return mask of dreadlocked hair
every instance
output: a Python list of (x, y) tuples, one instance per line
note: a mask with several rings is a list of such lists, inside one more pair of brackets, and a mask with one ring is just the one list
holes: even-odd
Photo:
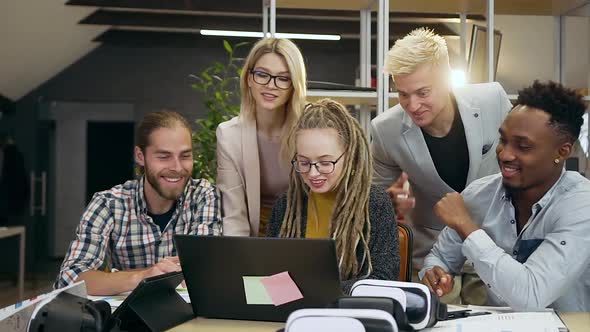
[[(338, 133), (341, 144), (344, 148), (343, 171), (335, 186), (336, 196), (336, 201), (330, 222), (330, 230), (331, 238), (335, 240), (341, 279), (349, 279), (358, 276), (363, 265), (367, 263), (367, 277), (372, 271), (372, 267), (369, 246), (371, 225), (369, 215), (369, 199), (372, 170), (372, 160), (368, 140), (356, 119), (350, 115), (343, 105), (330, 99), (323, 99), (317, 102), (306, 105), (301, 116), (289, 132), (288, 141), (291, 156), (296, 156), (296, 141), (299, 131), (307, 129), (317, 129), (334, 128)], [(304, 195), (309, 195), (309, 189), (304, 183), (301, 177), (292, 166), (290, 174), (289, 187), (287, 194), (287, 205), (284, 218), (280, 232), (280, 237), (298, 238), (302, 236), (302, 215)], [(357, 258), (357, 250), (362, 250), (362, 259), (359, 265)]]

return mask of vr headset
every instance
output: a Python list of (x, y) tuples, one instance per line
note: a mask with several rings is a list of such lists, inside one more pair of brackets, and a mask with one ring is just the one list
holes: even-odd
[(371, 309), (300, 309), (291, 313), (288, 318), (285, 327), (285, 332), (340, 332), (344, 331), (349, 332), (398, 332), (397, 324), (391, 315), (383, 310)]
[(98, 332), (109, 331), (108, 324), (111, 317), (111, 307), (106, 301), (93, 301), (65, 292), (61, 292), (54, 299), (48, 299), (46, 303), (40, 302), (29, 323), (27, 331), (32, 332), (53, 332), (57, 331), (64, 332), (84, 331), (89, 332)]
[(372, 309), (381, 310), (386, 312), (393, 317), (400, 331), (414, 331), (414, 328), (409, 323), (405, 311), (397, 300), (387, 297), (373, 297), (359, 296), (349, 297), (345, 296), (338, 299), (334, 304), (334, 308), (349, 309)]
[(418, 330), (434, 326), (438, 320), (447, 320), (447, 306), (439, 301), (437, 296), (430, 291), (425, 285), (419, 283), (392, 281), (366, 279), (357, 281), (351, 288), (351, 296), (356, 297), (360, 296), (367, 297), (385, 297), (390, 298), (398, 302), (405, 312), (409, 325), (414, 329)]

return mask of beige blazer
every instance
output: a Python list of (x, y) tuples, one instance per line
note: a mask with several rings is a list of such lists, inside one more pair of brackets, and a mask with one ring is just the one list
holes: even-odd
[[(416, 200), (416, 205), (409, 215), (414, 231), (414, 267), (420, 269), (423, 259), (430, 250), (439, 233), (445, 225), (434, 215), (433, 207), (445, 194), (454, 191), (439, 177), (420, 128), (413, 121), (398, 104), (372, 120), (371, 126), (374, 174), (373, 183), (387, 188), (405, 171), (408, 175), (412, 193)], [(498, 130), (503, 120), (512, 107), (507, 95), (499, 83), (469, 84), (453, 90), (463, 124), (469, 153), (469, 167), (466, 186), (474, 180), (499, 171), (495, 150), (499, 135)]]
[(255, 120), (239, 116), (220, 124), (217, 129), (217, 185), (221, 193), (223, 219), (223, 235), (238, 236), (257, 236), (259, 229), (260, 207), (260, 171), (256, 124)]

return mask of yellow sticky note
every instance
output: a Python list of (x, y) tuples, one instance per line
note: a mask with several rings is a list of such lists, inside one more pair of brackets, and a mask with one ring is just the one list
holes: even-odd
[(246, 304), (270, 305), (274, 304), (272, 300), (261, 281), (265, 276), (243, 276), (244, 287), (246, 299)]

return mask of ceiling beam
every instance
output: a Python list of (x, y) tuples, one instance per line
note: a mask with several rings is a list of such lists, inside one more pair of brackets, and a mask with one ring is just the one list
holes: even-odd
[(262, 13), (262, 1), (258, 0), (244, 0), (240, 1), (232, 0), (216, 0), (212, 1), (192, 0), (70, 0), (65, 4), (80, 6), (105, 7), (132, 8), (159, 9), (169, 10), (200, 11), (232, 11), (258, 13)]
[[(115, 11), (100, 9), (79, 22), (82, 24), (105, 25), (128, 29), (141, 30), (177, 32), (199, 33), (200, 29), (234, 30), (245, 31), (260, 31), (262, 24), (261, 18), (249, 17), (235, 17), (231, 19), (208, 16), (200, 16), (180, 14), (140, 13)], [(300, 19), (288, 18), (279, 20), (277, 28), (280, 32), (299, 33), (336, 34), (358, 38), (359, 30), (358, 25), (347, 21), (328, 21), (317, 19)], [(437, 33), (444, 36), (456, 36), (455, 32), (442, 23), (422, 23), (414, 22), (399, 23), (395, 22), (390, 24), (390, 30), (395, 31), (399, 34), (404, 35), (416, 28), (424, 26), (430, 27)], [(371, 31), (376, 31), (376, 23), (374, 23)]]

